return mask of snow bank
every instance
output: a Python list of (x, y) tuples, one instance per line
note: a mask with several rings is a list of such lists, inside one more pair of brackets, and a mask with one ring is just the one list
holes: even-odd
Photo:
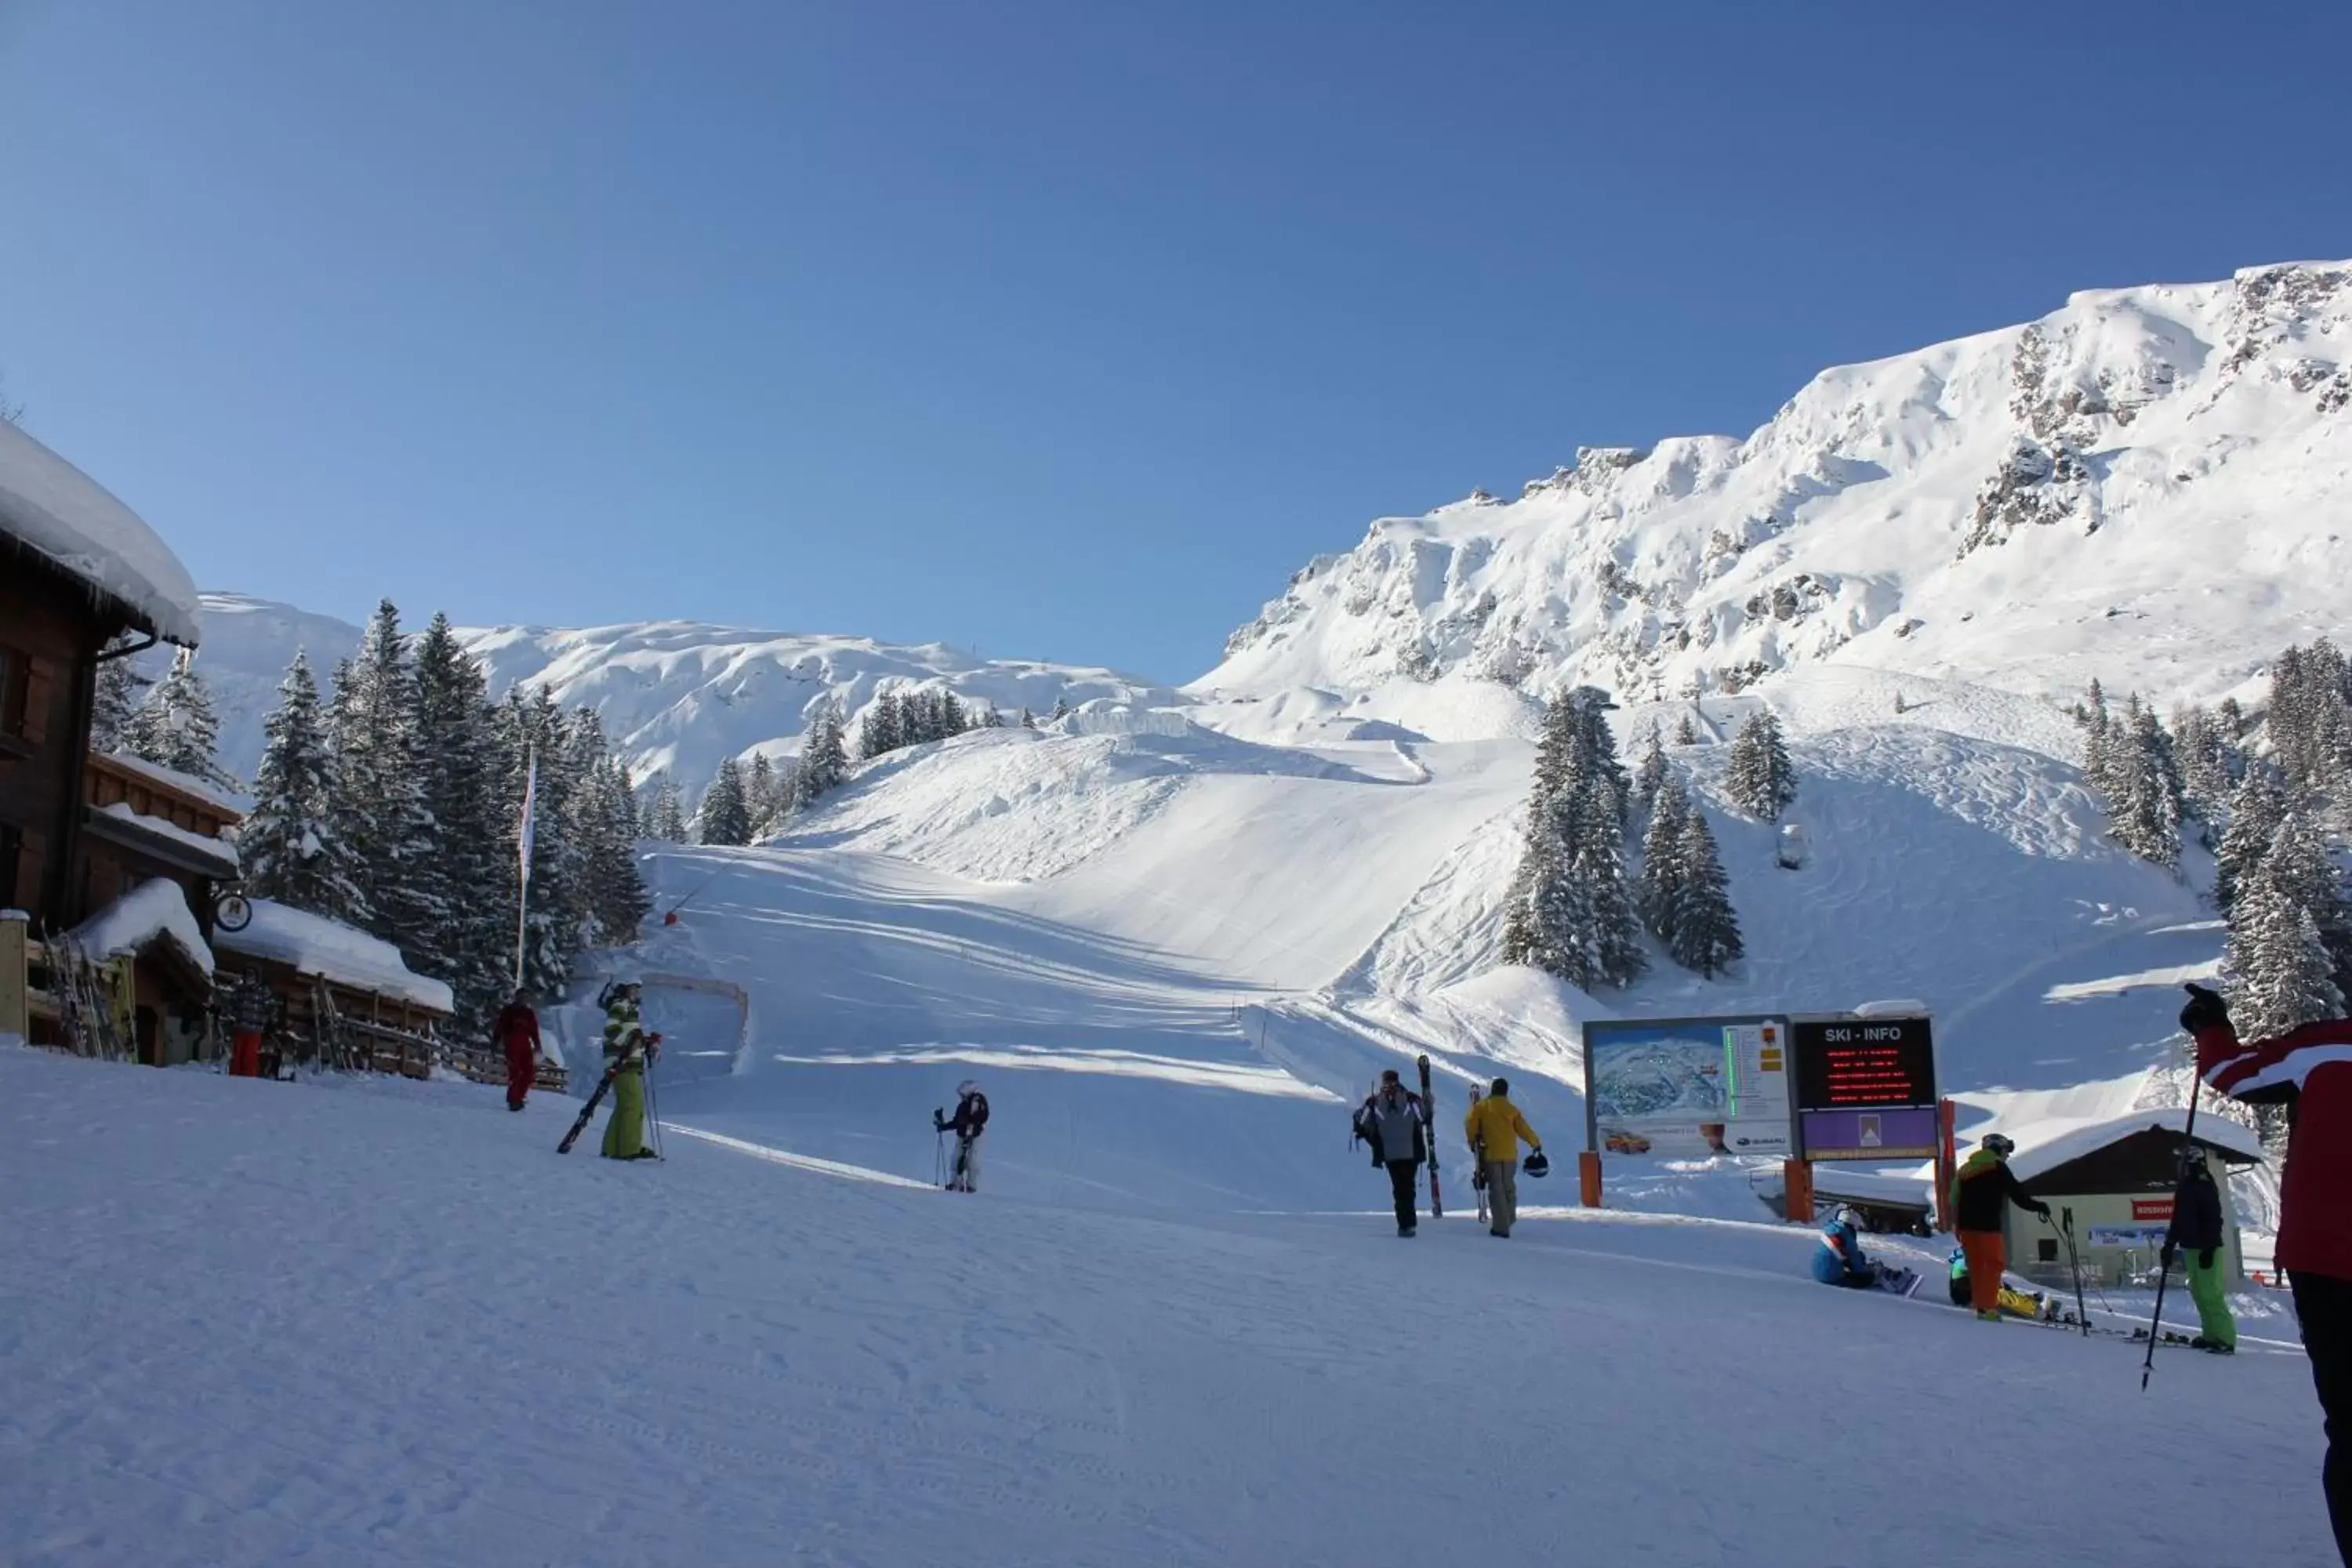
[(268, 900), (251, 900), (252, 921), (242, 931), (217, 931), (216, 942), (224, 952), (285, 963), (300, 973), (393, 997), (446, 1015), (454, 1009), (451, 989), (444, 983), (413, 973), (393, 945), (349, 926)]
[(193, 647), (202, 637), (196, 590), (184, 567), (152, 529), (121, 502), (75, 467), (14, 426), (0, 421), (0, 527), (95, 589), (123, 602), (162, 638)]
[(179, 885), (167, 879), (152, 878), (104, 908), (68, 933), (71, 939), (93, 963), (141, 952), (158, 938), (170, 942), (208, 976), (214, 972), (214, 956)]

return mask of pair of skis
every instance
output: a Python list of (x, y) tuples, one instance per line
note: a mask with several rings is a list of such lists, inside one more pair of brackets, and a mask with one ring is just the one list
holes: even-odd
[(1433, 1218), (1443, 1218), (1443, 1209), (1439, 1158), (1435, 1143), (1432, 1067), (1429, 1058), (1424, 1053), (1417, 1058), (1424, 1126), (1424, 1138), (1429, 1177), (1431, 1211)]

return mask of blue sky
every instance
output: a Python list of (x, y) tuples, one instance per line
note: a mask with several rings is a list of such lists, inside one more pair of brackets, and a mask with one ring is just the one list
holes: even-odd
[(2040, 315), (2076, 288), (2217, 277), (2256, 261), (2352, 255), (2352, 191), (2340, 121), (2352, 6), (1373, 4), (710, 4), (0, 0), (0, 390), (28, 405), (26, 426), (124, 497), (176, 544), (200, 580), (355, 617), (386, 594), (413, 616), (561, 624), (678, 616), (959, 644), (1190, 679), (1308, 555), (1353, 544), (1367, 521), (1549, 472), (1578, 447), (1755, 426), (1817, 369)]

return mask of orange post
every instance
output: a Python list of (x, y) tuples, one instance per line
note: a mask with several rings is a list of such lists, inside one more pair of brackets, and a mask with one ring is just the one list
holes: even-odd
[(1950, 1234), (1955, 1230), (1956, 1217), (1949, 1210), (1949, 1195), (1957, 1169), (1956, 1133), (1956, 1103), (1946, 1097), (1938, 1101), (1939, 1131), (1936, 1189), (1932, 1195), (1937, 1232)]
[(1813, 1216), (1814, 1202), (1812, 1173), (1810, 1162), (1801, 1159), (1791, 1159), (1784, 1163), (1784, 1211), (1786, 1219), (1791, 1222), (1810, 1224)]
[(1580, 1196), (1582, 1206), (1596, 1208), (1601, 1206), (1601, 1161), (1598, 1152), (1588, 1150), (1580, 1152)]

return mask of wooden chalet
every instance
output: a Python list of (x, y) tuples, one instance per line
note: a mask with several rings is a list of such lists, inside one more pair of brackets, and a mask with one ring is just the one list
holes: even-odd
[(448, 986), (409, 971), (393, 944), (323, 917), (257, 898), (250, 900), (251, 921), (238, 930), (215, 932), (224, 984), (250, 975), (266, 984), (275, 1001), (271, 1026), (265, 1034), (262, 1066), (268, 1077), (290, 1067), (379, 1071), (424, 1079), (450, 1058), (439, 1033), (454, 1009)]
[[(123, 790), (101, 805), (89, 748), (99, 665), (164, 640), (193, 647), (198, 637), (195, 593), (183, 567), (144, 522), (77, 468), (15, 427), (0, 423), (0, 1033), (102, 1054), (170, 1060), (173, 1041), (199, 1035), (210, 991), (210, 959), (201, 934), (210, 919), (213, 883), (236, 874), (235, 858), (216, 839), (235, 813), (205, 815), (182, 800), (148, 817), (159, 797)], [(131, 952), (100, 956), (57, 952), (68, 932), (111, 911), (157, 877), (179, 886), (187, 907)], [(128, 933), (128, 923), (109, 920), (109, 933)], [(137, 907), (158, 914), (152, 897)]]

